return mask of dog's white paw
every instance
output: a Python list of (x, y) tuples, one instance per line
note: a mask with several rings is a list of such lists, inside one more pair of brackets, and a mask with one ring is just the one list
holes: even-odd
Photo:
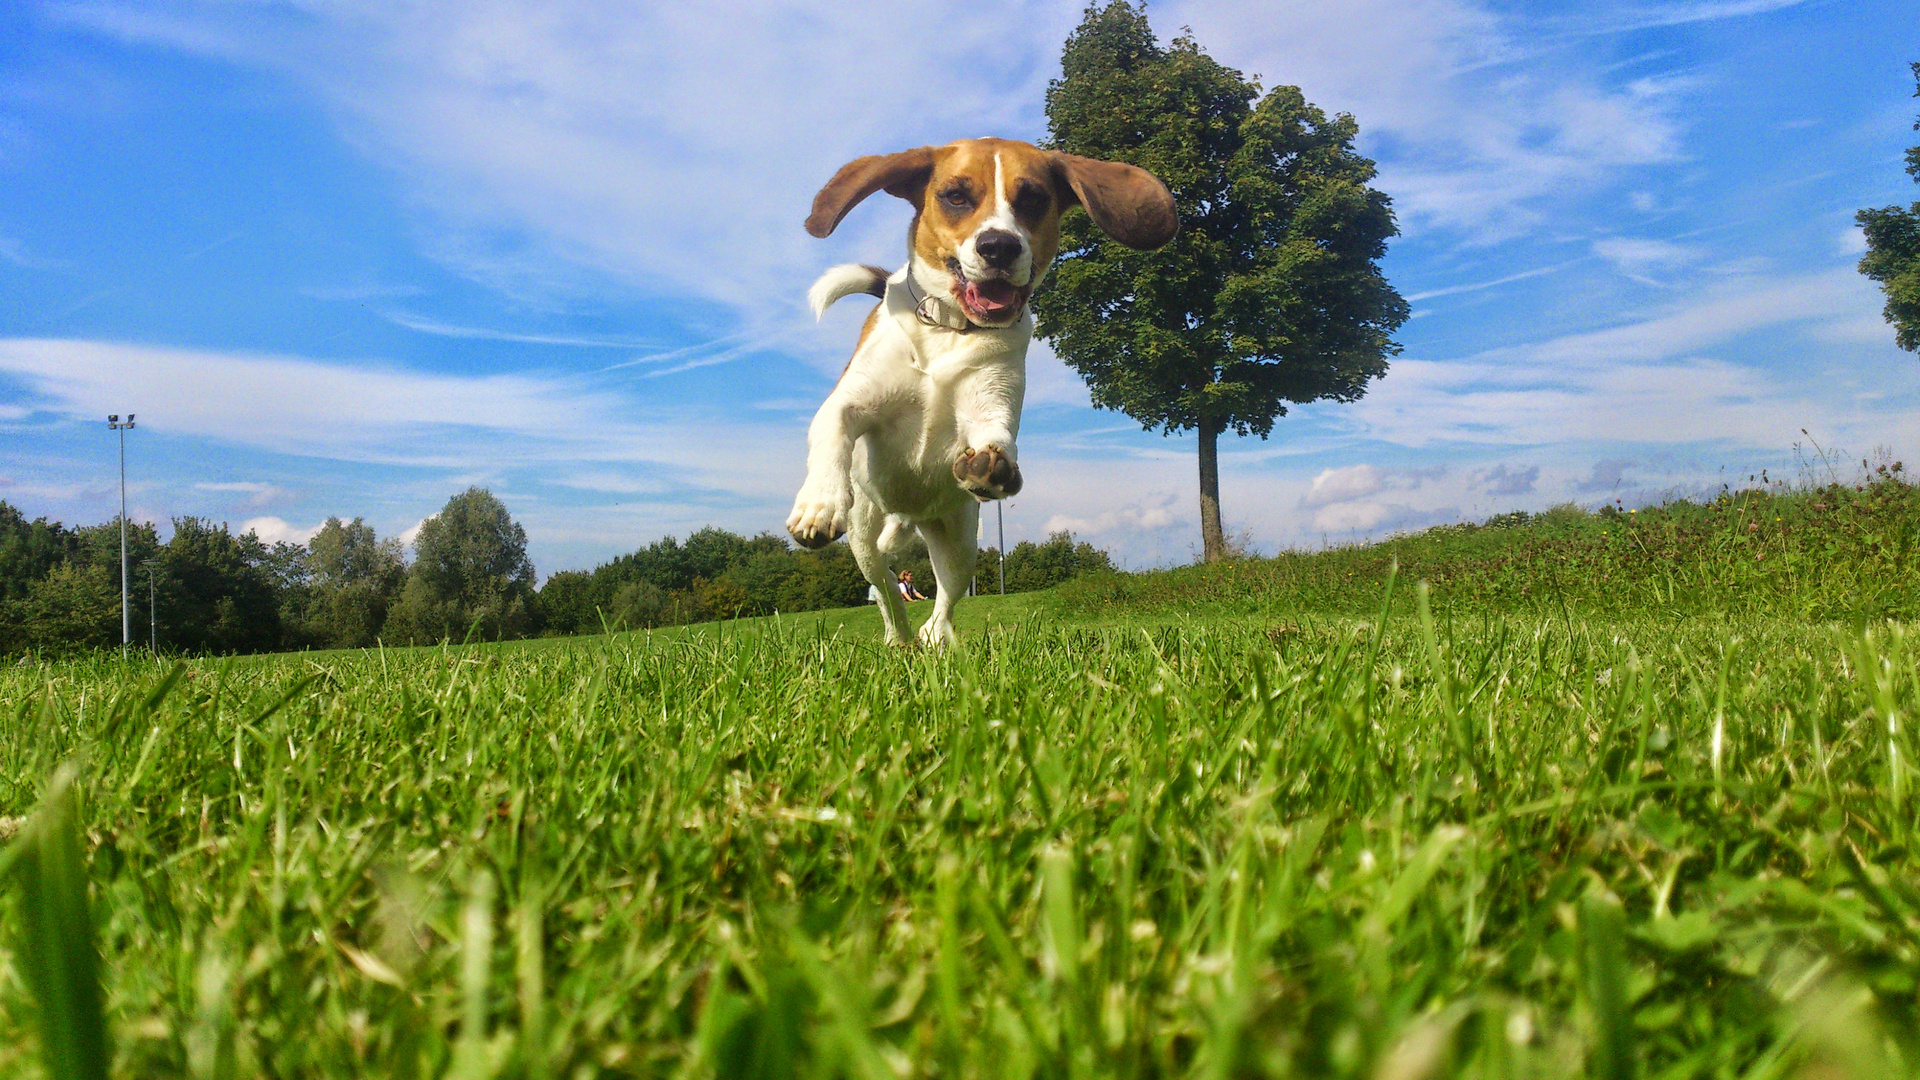
[(824, 489), (811, 484), (802, 488), (785, 526), (798, 544), (808, 548), (821, 548), (846, 534), (852, 502), (851, 493), (843, 487), (838, 490)]
[(957, 644), (957, 639), (950, 619), (936, 615), (921, 627), (917, 636), (921, 645), (930, 648), (938, 648)]

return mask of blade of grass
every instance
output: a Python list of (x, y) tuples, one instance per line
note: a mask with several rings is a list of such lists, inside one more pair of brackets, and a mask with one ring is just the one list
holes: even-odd
[(61, 1080), (106, 1080), (111, 1055), (88, 892), (87, 869), (75, 804), (76, 769), (64, 765), (55, 777), (44, 800), (18, 841), (27, 845), (13, 869), (19, 883), (19, 947), (23, 977), (38, 1004), (41, 1033), (41, 1053), (48, 1075)]

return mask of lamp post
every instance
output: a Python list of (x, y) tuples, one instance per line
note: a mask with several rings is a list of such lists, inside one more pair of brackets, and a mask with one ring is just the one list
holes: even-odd
[(161, 564), (158, 558), (143, 560), (143, 567), (148, 570), (149, 578), (150, 647), (150, 652), (157, 655), (157, 610), (155, 600), (156, 593), (155, 586), (155, 576)]
[(998, 537), (999, 592), (1003, 597), (1006, 593), (1005, 566), (1006, 551), (1004, 537), (1004, 499), (995, 502), (997, 519)]
[(109, 416), (109, 427), (119, 433), (120, 481), (121, 581), (121, 598), (123, 633), (123, 660), (128, 656), (130, 645), (130, 614), (128, 599), (127, 511), (126, 506), (125, 455), (125, 432), (135, 427), (135, 414), (129, 413), (123, 423), (117, 414)]

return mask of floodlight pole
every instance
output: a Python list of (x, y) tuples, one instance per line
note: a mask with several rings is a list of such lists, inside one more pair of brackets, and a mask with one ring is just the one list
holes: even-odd
[(125, 421), (121, 422), (117, 414), (109, 416), (109, 428), (117, 431), (119, 438), (120, 477), (121, 595), (123, 642), (123, 659), (128, 658), (130, 647), (130, 611), (128, 597), (127, 519), (125, 465), (125, 431), (135, 427), (135, 414), (129, 412)]
[(998, 534), (999, 592), (1003, 597), (1006, 593), (1005, 564), (1006, 553), (1004, 535), (1004, 499), (995, 502)]
[(158, 559), (148, 559), (143, 562), (143, 566), (149, 571), (150, 652), (157, 655), (157, 619), (155, 577), (160, 564)]

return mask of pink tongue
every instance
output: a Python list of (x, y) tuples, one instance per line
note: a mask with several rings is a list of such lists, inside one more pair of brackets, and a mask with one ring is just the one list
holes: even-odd
[(1004, 280), (993, 279), (984, 281), (970, 282), (966, 285), (967, 301), (978, 310), (992, 312), (1006, 309), (1016, 305), (1018, 298), (1018, 289)]

